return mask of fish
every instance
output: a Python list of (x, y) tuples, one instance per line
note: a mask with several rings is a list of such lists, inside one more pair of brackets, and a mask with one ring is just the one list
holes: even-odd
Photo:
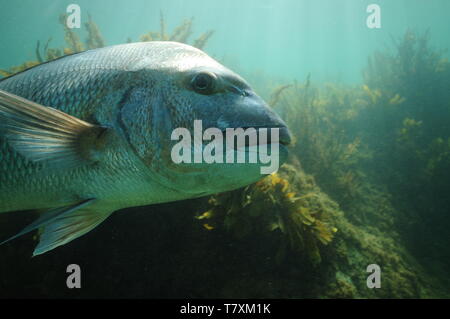
[[(176, 142), (170, 136), (175, 128), (185, 128), (192, 133), (194, 121), (201, 120), (204, 127), (214, 127), (224, 132), (231, 128), (275, 128), (279, 130), (279, 138), (266, 142), (279, 146), (281, 163), (286, 160), (291, 137), (286, 124), (253, 90), (244, 79), (202, 51), (186, 44), (167, 41), (155, 41), (122, 44), (80, 52), (43, 63), (9, 77), (0, 80), (0, 213), (30, 210), (39, 211), (39, 217), (17, 234), (5, 240), (1, 244), (38, 229), (39, 241), (32, 256), (39, 255), (66, 244), (92, 230), (117, 210), (200, 197), (243, 187), (264, 177), (259, 169), (263, 163), (175, 163), (171, 158), (171, 151)], [(244, 145), (233, 152), (250, 152), (249, 145)], [(199, 152), (193, 148), (189, 152)]]

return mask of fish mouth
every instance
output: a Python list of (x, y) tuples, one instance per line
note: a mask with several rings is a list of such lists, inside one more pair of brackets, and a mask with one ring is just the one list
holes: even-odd
[[(281, 126), (245, 126), (237, 128), (227, 128), (235, 130), (238, 129), (242, 129), (245, 131), (252, 128), (256, 130), (257, 138), (258, 142), (256, 143), (259, 144), (259, 129), (266, 129), (267, 135), (266, 142), (261, 144), (265, 144), (269, 145), (272, 144), (277, 143), (285, 147), (289, 146), (292, 141), (292, 137), (289, 129), (285, 126), (279, 125)], [(244, 140), (245, 145), (239, 145), (235, 142), (233, 145), (233, 149), (237, 150), (242, 147), (246, 147), (247, 148), (255, 145), (250, 143), (250, 139), (246, 138)], [(278, 129), (278, 136), (273, 136), (272, 129)], [(222, 133), (226, 136), (226, 129), (222, 129)]]
[(279, 128), (279, 143), (285, 146), (289, 146), (291, 144), (292, 140), (292, 138), (291, 134), (289, 130), (286, 126), (283, 126)]

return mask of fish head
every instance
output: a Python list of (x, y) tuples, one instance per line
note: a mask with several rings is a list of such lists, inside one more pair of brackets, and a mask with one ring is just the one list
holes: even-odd
[[(141, 71), (147, 70), (148, 86), (136, 97), (136, 104), (145, 109), (145, 115), (133, 116), (129, 122), (132, 127), (129, 133), (136, 140), (135, 147), (140, 148), (138, 153), (152, 172), (158, 175), (161, 183), (185, 193), (187, 198), (235, 189), (249, 184), (276, 170), (287, 158), (288, 152), (286, 147), (291, 139), (289, 131), (285, 123), (253, 90), (245, 80), (200, 50), (184, 44), (169, 42), (159, 42), (164, 49), (157, 59), (153, 57), (139, 61), (134, 67)], [(247, 138), (239, 141), (237, 135), (233, 138), (231, 132), (239, 127), (249, 134)], [(234, 140), (235, 145), (231, 146), (227, 144), (230, 138)], [(258, 140), (263, 130), (266, 138)], [(250, 141), (250, 135), (256, 135), (256, 140)], [(207, 159), (208, 154), (213, 154), (214, 160)], [(250, 162), (251, 153), (257, 161)], [(266, 155), (265, 163), (261, 155)], [(265, 170), (260, 168), (274, 166)], [(222, 132), (222, 140), (218, 137)], [(216, 147), (211, 151), (213, 143)], [(237, 162), (241, 155), (241, 163)], [(268, 163), (268, 155), (272, 163)], [(242, 162), (242, 155), (246, 159)], [(181, 146), (185, 147), (180, 151)]]

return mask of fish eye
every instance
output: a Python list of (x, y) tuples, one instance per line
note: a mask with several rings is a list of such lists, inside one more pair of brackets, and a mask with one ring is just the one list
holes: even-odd
[(215, 89), (216, 80), (217, 78), (213, 73), (207, 72), (202, 72), (195, 74), (192, 79), (191, 82), (192, 89), (196, 92), (200, 94), (208, 95), (214, 93)]

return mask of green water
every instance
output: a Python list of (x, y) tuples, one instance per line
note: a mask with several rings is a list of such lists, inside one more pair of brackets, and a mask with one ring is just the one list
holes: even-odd
[[(81, 9), (82, 19), (91, 14), (109, 45), (123, 43), (129, 37), (135, 40), (146, 30), (159, 30), (159, 19), (161, 10), (165, 15), (169, 31), (186, 18), (195, 17), (194, 33), (212, 29), (216, 33), (207, 45), (206, 52), (219, 58), (226, 58), (246, 71), (261, 70), (271, 75), (290, 80), (303, 78), (310, 71), (318, 81), (339, 81), (356, 84), (361, 80), (360, 71), (366, 62), (368, 54), (391, 44), (391, 36), (401, 36), (409, 27), (419, 31), (429, 29), (433, 36), (433, 45), (439, 48), (449, 48), (450, 40), (447, 33), (450, 3), (444, 0), (420, 1), (397, 0), (393, 1), (331, 1), (327, 0), (307, 1), (291, 0), (271, 1), (267, 0), (225, 1), (195, 0), (191, 1), (175, 0), (167, 1), (147, 0), (119, 1), (96, 0), (92, 1), (77, 1)], [(53, 1), (45, 0), (37, 2), (32, 0), (10, 1), (1, 0), (1, 8), (4, 15), (0, 23), (2, 52), (0, 67), (7, 67), (21, 62), (34, 56), (36, 40), (46, 41), (49, 37), (53, 38), (52, 44), (56, 46), (63, 43), (63, 35), (58, 20), (58, 15), (64, 12), (71, 1)], [(381, 6), (381, 29), (369, 29), (366, 25), (367, 14), (366, 9), (372, 2)]]
[[(208, 30), (214, 31), (203, 50), (247, 79), (288, 124), (295, 140), (288, 163), (274, 176), (248, 188), (200, 199), (128, 209), (113, 215), (92, 232), (47, 254), (31, 259), (30, 254), (36, 242), (31, 235), (0, 247), (0, 297), (51, 297), (256, 298), (450, 298), (449, 268), (450, 208), (450, 65), (449, 60), (450, 0), (146, 0), (12, 1), (0, 0), (0, 69), (14, 74), (12, 67), (36, 60), (36, 42), (40, 40), (41, 48), (51, 37), (50, 48), (69, 49), (59, 17), (69, 4), (77, 3), (81, 10), (81, 28), (74, 30), (83, 42), (88, 36), (85, 24), (90, 14), (107, 45), (138, 41), (148, 31), (160, 32), (161, 14), (169, 35), (186, 19), (194, 18), (189, 44)], [(36, 217), (28, 212), (3, 214), (0, 219), (0, 242), (30, 222)], [(65, 288), (66, 266), (74, 262), (83, 268), (83, 289), (76, 291)], [(366, 286), (366, 266), (379, 263), (382, 273), (381, 288), (371, 289)], [(369, 28), (367, 6), (376, 3), (381, 9), (381, 28)]]

